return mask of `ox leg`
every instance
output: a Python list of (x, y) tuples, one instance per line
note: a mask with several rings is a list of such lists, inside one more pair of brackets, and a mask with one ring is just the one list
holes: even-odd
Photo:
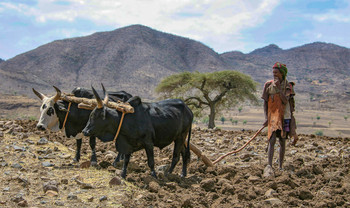
[(130, 158), (131, 154), (125, 154), (125, 156), (123, 166), (121, 173), (121, 177), (125, 179), (127, 174), (127, 167), (130, 160)]
[(183, 165), (181, 177), (186, 177), (187, 173), (187, 166), (190, 161), (190, 150), (188, 146), (188, 148), (184, 145), (183, 144), (183, 148), (181, 152), (182, 157), (183, 161)]
[[(172, 162), (170, 168), (169, 167), (168, 173), (172, 173), (172, 172), (174, 169), (180, 158), (180, 154), (182, 150), (183, 144), (183, 143), (178, 141), (177, 139), (175, 142), (175, 144), (173, 154)], [(182, 138), (181, 139), (182, 141)]]
[(115, 167), (117, 167), (117, 163), (120, 162), (120, 161), (125, 159), (125, 155), (121, 153), (118, 153), (117, 158), (116, 156), (115, 160), (112, 165)]
[(181, 152), (182, 157), (183, 161), (183, 163), (181, 177), (186, 177), (187, 173), (187, 165), (189, 161), (189, 159), (186, 153), (186, 150), (184, 145), (184, 148)]
[(154, 156), (153, 145), (149, 145), (146, 147), (145, 148), (147, 156), (148, 165), (151, 170), (151, 176), (155, 177), (153, 178), (157, 178), (157, 177), (154, 167), (155, 163), (154, 162)]
[(91, 159), (90, 161), (92, 166), (96, 166), (97, 164), (97, 159), (95, 147), (96, 147), (96, 137), (90, 137), (89, 144), (91, 148), (92, 152), (91, 155)]
[(75, 162), (79, 162), (80, 158), (80, 154), (82, 142), (82, 139), (76, 139), (76, 145), (77, 145), (75, 158), (72, 160)]

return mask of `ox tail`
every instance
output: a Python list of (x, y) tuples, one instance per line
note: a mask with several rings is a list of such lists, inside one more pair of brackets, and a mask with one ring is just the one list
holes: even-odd
[(189, 129), (188, 135), (187, 146), (185, 152), (185, 156), (188, 163), (190, 162), (190, 142), (191, 134), (192, 124)]

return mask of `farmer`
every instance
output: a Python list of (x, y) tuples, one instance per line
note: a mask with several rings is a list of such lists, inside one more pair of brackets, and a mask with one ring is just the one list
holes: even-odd
[(295, 94), (293, 88), (294, 83), (289, 83), (286, 78), (288, 71), (286, 65), (279, 62), (276, 62), (273, 66), (273, 74), (274, 80), (268, 81), (265, 83), (263, 91), (262, 98), (264, 101), (264, 106), (265, 120), (264, 126), (268, 126), (268, 139), (269, 143), (268, 148), (268, 164), (264, 170), (272, 171), (272, 163), (274, 152), (274, 146), (276, 142), (277, 136), (279, 139), (280, 146), (279, 163), (279, 168), (282, 169), (284, 159), (286, 142), (287, 137), (290, 132), (295, 132), (295, 120), (292, 114), (294, 110), (294, 101), (293, 97)]

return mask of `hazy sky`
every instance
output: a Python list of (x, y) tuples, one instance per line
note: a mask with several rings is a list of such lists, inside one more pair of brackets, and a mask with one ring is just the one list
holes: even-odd
[(276, 44), (282, 48), (286, 49), (317, 41), (332, 43), (350, 48), (350, 0), (0, 0), (0, 57), (5, 60), (55, 40), (89, 35), (96, 32), (109, 31), (134, 24), (141, 24), (157, 30), (193, 39), (201, 42), (220, 53), (237, 50), (248, 53), (255, 49), (260, 48), (272, 43)]

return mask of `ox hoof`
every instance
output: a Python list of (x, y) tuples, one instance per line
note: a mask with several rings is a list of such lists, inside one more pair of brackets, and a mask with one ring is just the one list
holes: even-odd
[(151, 176), (155, 178), (156, 179), (158, 179), (157, 175), (155, 171), (152, 171), (151, 174)]
[(126, 173), (121, 173), (121, 176), (124, 180), (126, 177)]
[(72, 162), (74, 163), (78, 163), (79, 162), (79, 158), (74, 158)]

